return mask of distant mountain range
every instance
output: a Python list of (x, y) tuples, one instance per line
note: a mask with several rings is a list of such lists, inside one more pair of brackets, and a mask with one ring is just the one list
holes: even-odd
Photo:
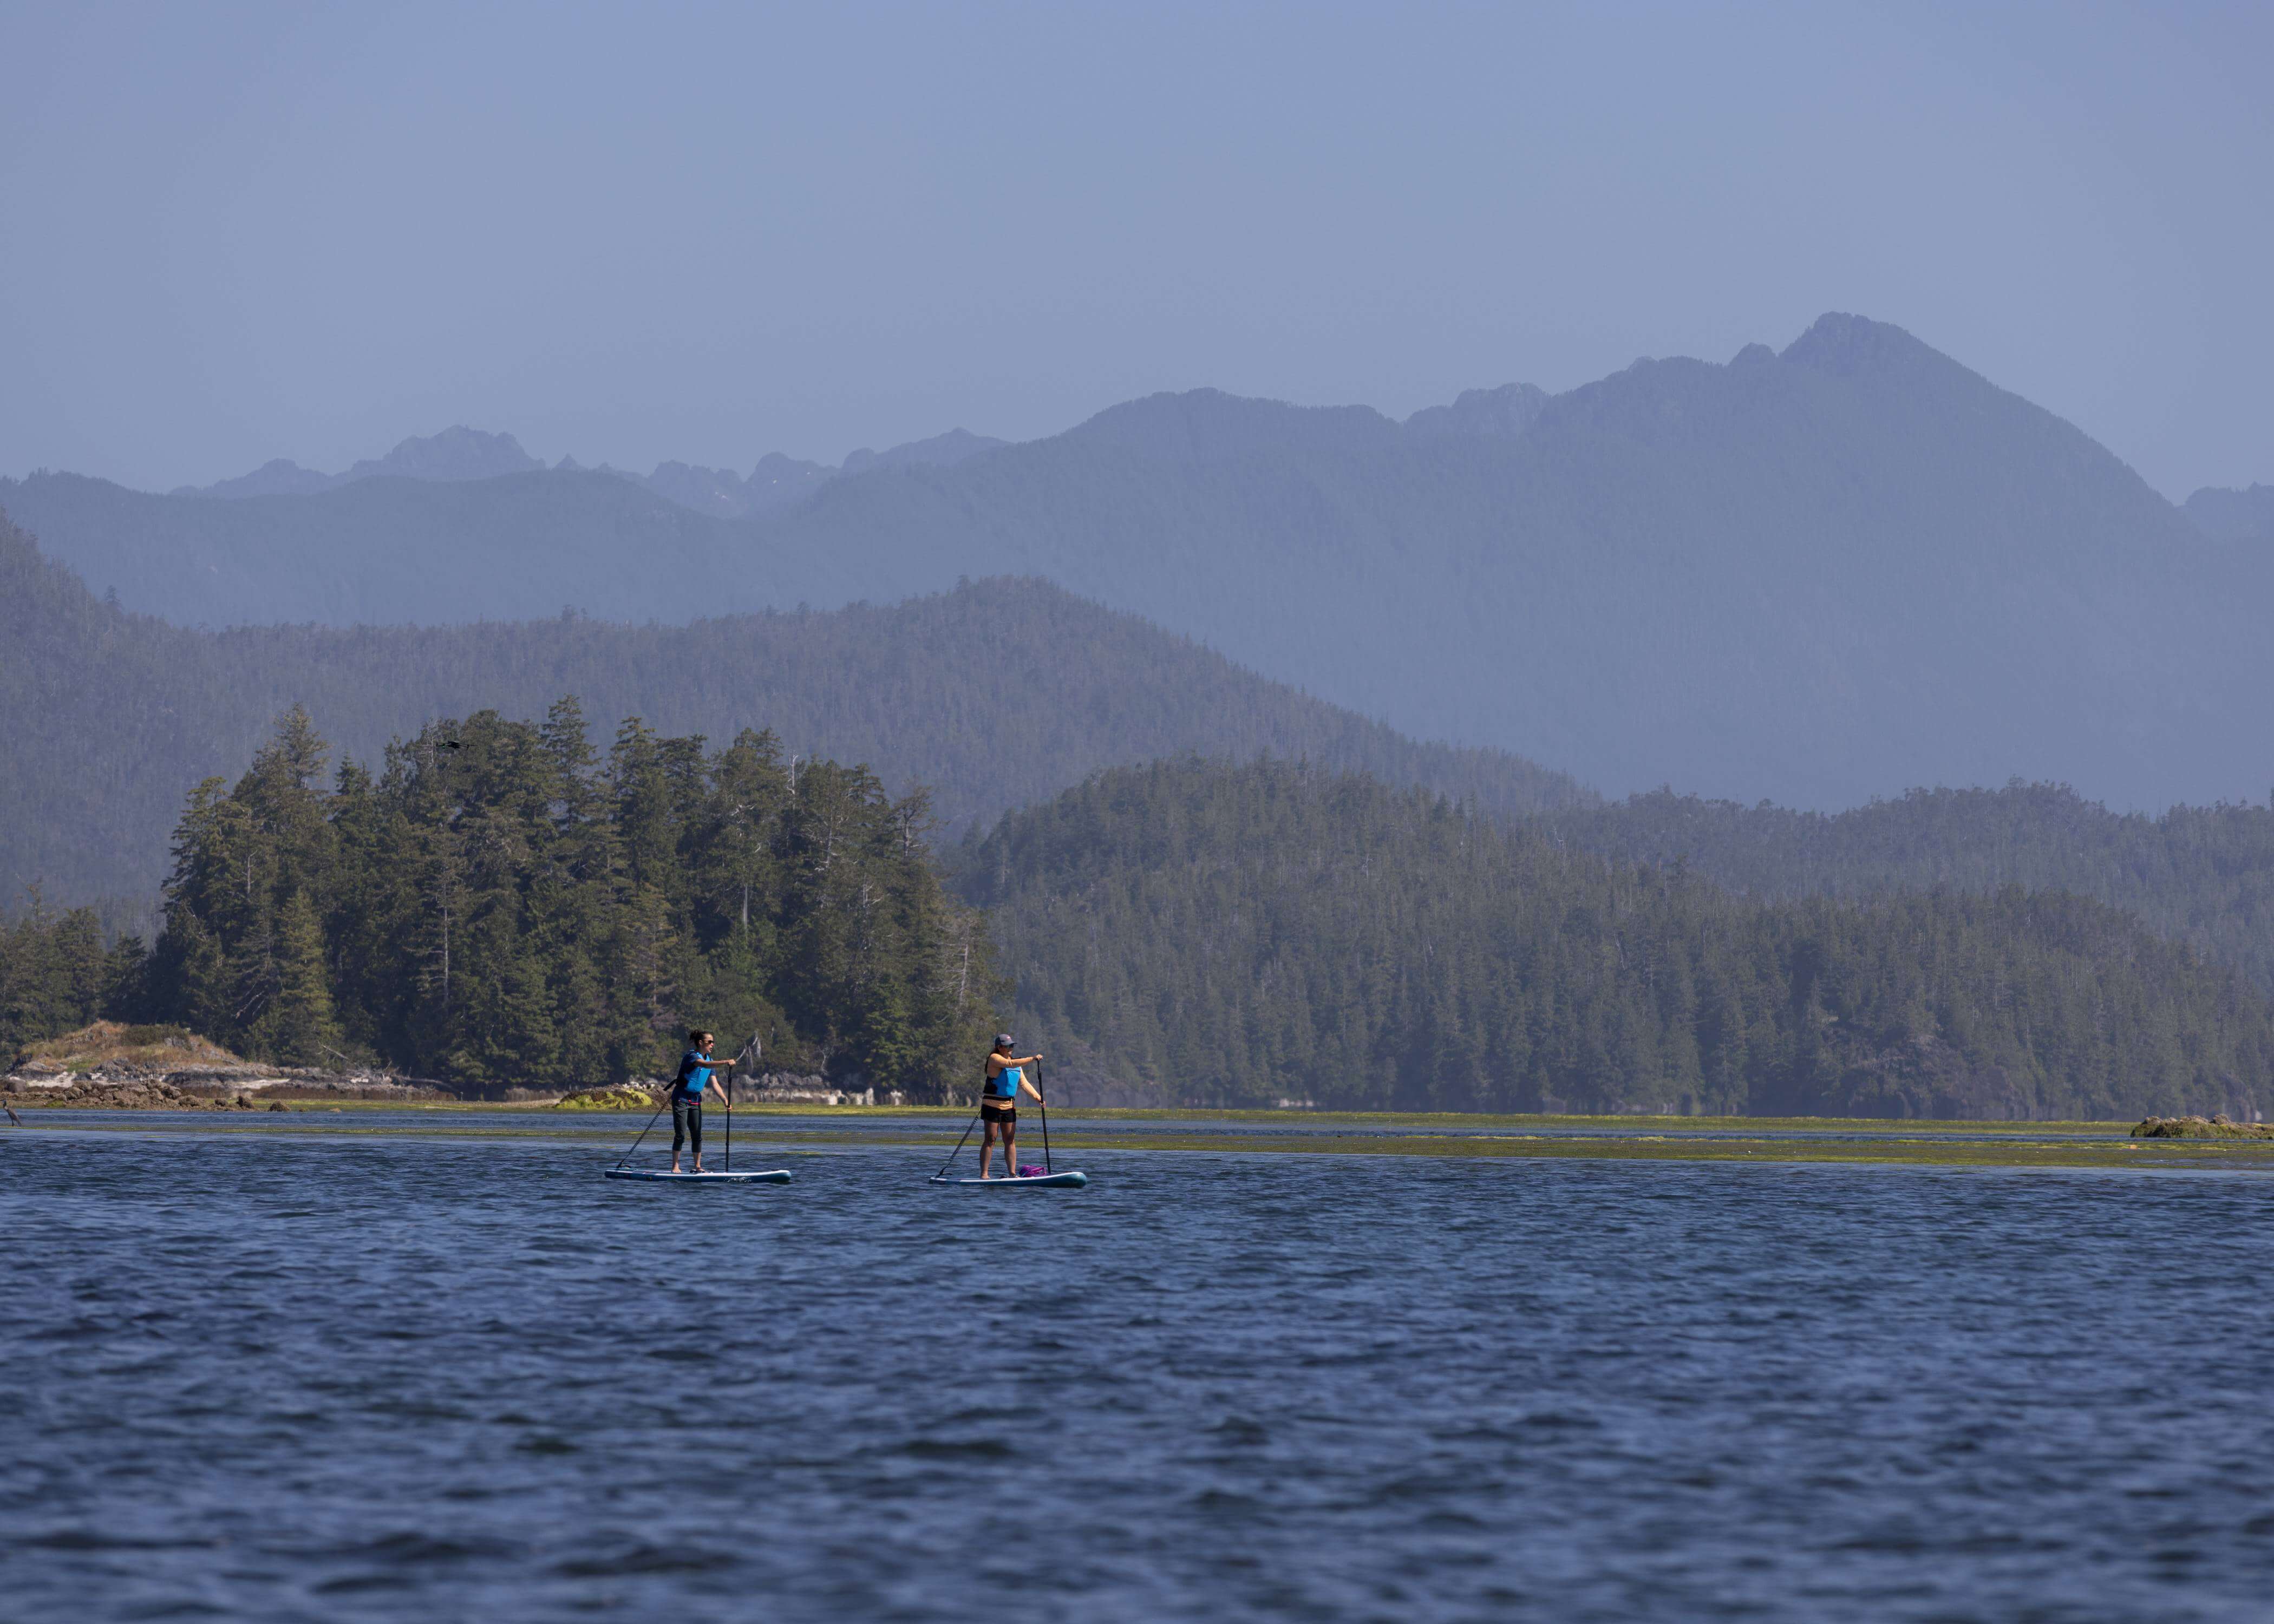
[(1726, 364), (1652, 361), (1544, 403), (1522, 431), (1427, 439), (1364, 409), (1306, 410), (1202, 393), (1130, 402), (1060, 436), (891, 482), (846, 481), (764, 527), (770, 555), (828, 560), (855, 596), (936, 584), (927, 573), (960, 568), (1035, 575), (1199, 637), (1241, 661), (1414, 733), (1513, 748), (1615, 793), (1669, 783), (1705, 794), (1818, 808), (1851, 805), (1912, 786), (2062, 780), (2123, 808), (2258, 797), (2274, 778), (2274, 548), (2213, 541), (2089, 437), (1890, 327), (1839, 315), (1820, 320), (1781, 355), (1755, 345)]
[[(0, 501), (62, 561), (126, 606), (192, 623), (521, 620), (572, 607), (614, 620), (681, 623), (701, 614), (897, 600), (989, 575), (1036, 576), (1204, 642), (1246, 665), (1416, 735), (1513, 750), (1617, 793), (1666, 783), (1712, 796), (1826, 808), (1920, 786), (2061, 780), (2121, 808), (2259, 797), (2274, 778), (2273, 553), (2260, 492), (2199, 492), (2182, 512), (2079, 431), (1890, 326), (1832, 314), (1780, 352), (1752, 344), (1727, 364), (1651, 360), (1558, 397), (1515, 384), (1394, 421), (1363, 407), (1306, 409), (1201, 391), (1127, 402), (1051, 439), (1007, 446), (955, 440), (955, 461), (903, 449), (833, 471), (770, 459), (746, 478), (667, 464), (646, 480), (560, 467), (451, 483), (377, 471), (323, 490), (228, 500), (147, 495), (66, 474), (0, 483)], [(420, 458), (526, 455), (473, 435)]]
[(384, 458), (362, 460), (344, 473), (328, 475), (308, 470), (288, 459), (275, 459), (252, 472), (204, 487), (179, 486), (170, 494), (237, 499), (273, 495), (305, 495), (333, 489), (365, 478), (388, 476), (432, 481), (461, 482), (541, 470), (546, 464), (525, 453), (513, 436), (455, 426), (432, 437), (406, 439)]
[[(773, 453), (761, 458), (747, 477), (727, 470), (666, 461), (644, 477), (602, 466), (593, 471), (615, 475), (695, 511), (732, 518), (784, 507), (802, 500), (842, 473), (921, 465), (946, 466), (1006, 442), (957, 430), (879, 452), (864, 447), (853, 451), (838, 469)], [(513, 435), (456, 425), (433, 436), (407, 438), (383, 458), (361, 460), (343, 474), (323, 474), (284, 459), (273, 460), (250, 473), (202, 487), (181, 486), (168, 493), (174, 497), (247, 498), (312, 495), (377, 477), (462, 484), (543, 470), (547, 465), (527, 453)], [(571, 455), (554, 466), (561, 472), (585, 471)]]

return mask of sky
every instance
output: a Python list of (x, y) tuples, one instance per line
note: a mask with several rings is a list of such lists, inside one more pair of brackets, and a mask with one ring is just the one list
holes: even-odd
[(1468, 388), (1522, 380), (1565, 390), (1649, 355), (1726, 359), (1750, 341), (1782, 347), (1827, 309), (1888, 320), (2086, 429), (2175, 500), (2200, 485), (2274, 482), (2273, 5), (0, 5), (0, 474), (64, 468), (154, 490), (236, 475), (278, 455), (329, 470), (455, 423), (514, 432), (534, 454), (644, 470), (666, 458), (744, 470), (770, 450), (825, 461), (957, 427), (1017, 440), (1055, 432), (1121, 399), (1202, 386), (1309, 403), (1364, 402), (1400, 417)]

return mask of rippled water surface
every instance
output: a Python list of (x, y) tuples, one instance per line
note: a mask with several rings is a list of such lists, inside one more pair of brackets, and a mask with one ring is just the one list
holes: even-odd
[[(2274, 1181), (2253, 1177), (1096, 1152), (1084, 1192), (932, 1190), (930, 1159), (898, 1145), (827, 1150), (778, 1140), (793, 1186), (688, 1189), (605, 1183), (593, 1142), (296, 1130), (116, 1133), (49, 1125), (2, 1136), (0, 1617), (552, 1620), (598, 1611), (633, 1618), (2265, 1620), (2274, 1575)], [(760, 1166), (762, 1141), (738, 1132), (737, 1166)]]

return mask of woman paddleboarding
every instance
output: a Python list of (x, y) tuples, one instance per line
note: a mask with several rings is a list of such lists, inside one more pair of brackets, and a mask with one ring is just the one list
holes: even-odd
[(1014, 1150), (1018, 1099), (1022, 1093), (1041, 1104), (1043, 1096), (1026, 1078), (1024, 1068), (1039, 1063), (1041, 1053), (1021, 1057), (1011, 1056), (1013, 1039), (1010, 1034), (998, 1034), (993, 1050), (988, 1055), (981, 1109), (983, 1134), (979, 1158), (979, 1177), (987, 1180), (990, 1152), (999, 1132), (1003, 1144), (1007, 1177), (1017, 1177), (1018, 1168)]
[(703, 1173), (702, 1107), (704, 1092), (715, 1069), (731, 1072), (734, 1061), (716, 1062), (711, 1053), (714, 1041), (712, 1034), (698, 1030), (689, 1033), (689, 1049), (683, 1055), (670, 1095), (674, 1130), (671, 1172), (679, 1174), (682, 1144), (691, 1139), (696, 1173)]

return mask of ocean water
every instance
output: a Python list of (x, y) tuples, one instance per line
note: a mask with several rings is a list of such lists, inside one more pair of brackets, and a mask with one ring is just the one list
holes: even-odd
[(943, 1191), (923, 1184), (937, 1156), (892, 1143), (831, 1149), (739, 1132), (736, 1166), (794, 1165), (794, 1185), (688, 1189), (603, 1182), (599, 1141), (184, 1124), (173, 1132), (98, 1132), (48, 1120), (0, 1137), (0, 1616), (11, 1619), (1001, 1619), (2265, 1620), (2274, 1609), (2274, 1181), (2250, 1174), (2090, 1173), (1097, 1152), (1083, 1192)]

